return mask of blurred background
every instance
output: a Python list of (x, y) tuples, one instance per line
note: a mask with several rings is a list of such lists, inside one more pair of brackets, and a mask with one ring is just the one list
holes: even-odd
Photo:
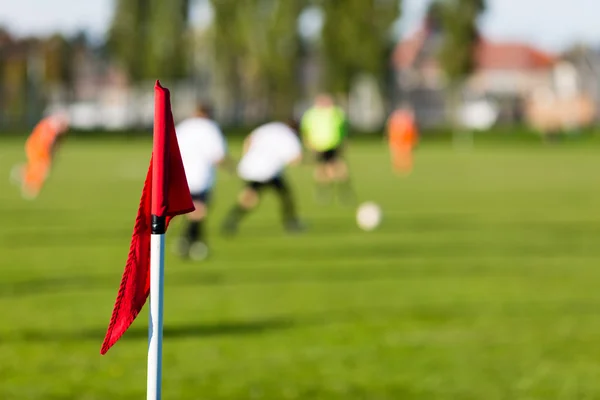
[(495, 125), (527, 125), (543, 131), (570, 130), (596, 123), (600, 97), (600, 30), (592, 17), (597, 6), (593, 0), (520, 2), (499, 0), (468, 0), (438, 1), (416, 0), (349, 0), (340, 3), (322, 0), (259, 0), (245, 1), (174, 0), (168, 4), (160, 1), (98, 0), (83, 3), (72, 0), (58, 0), (49, 4), (34, 0), (25, 0), (5, 5), (0, 13), (0, 131), (32, 127), (46, 109), (68, 105), (73, 118), (73, 127), (82, 130), (110, 130), (147, 128), (152, 120), (152, 83), (157, 77), (173, 88), (176, 119), (188, 115), (195, 99), (209, 99), (215, 103), (218, 119), (224, 126), (246, 126), (288, 115), (291, 109), (300, 114), (319, 90), (330, 90), (348, 111), (355, 132), (379, 132), (391, 110), (406, 99), (416, 108), (419, 124), (425, 128), (443, 127), (451, 123), (483, 131)]
[[(277, 198), (268, 192), (234, 238), (220, 237), (219, 228), (243, 186), (236, 175), (219, 170), (205, 228), (212, 256), (203, 263), (185, 262), (170, 251), (184, 220), (175, 218), (167, 235), (165, 291), (164, 399), (430, 400), (435, 399), (509, 400), (600, 399), (600, 290), (599, 136), (600, 78), (600, 1), (590, 0), (0, 0), (0, 395), (0, 399), (124, 400), (145, 398), (147, 308), (105, 358), (98, 354), (118, 289), (151, 152), (154, 83), (157, 78), (171, 90), (176, 122), (190, 115), (198, 99), (212, 102), (234, 160), (242, 154), (241, 137), (259, 124), (294, 113), (299, 118), (320, 91), (329, 91), (348, 114), (351, 130), (345, 157), (359, 202), (375, 201), (384, 213), (381, 225), (369, 233), (357, 227), (356, 208), (316, 202), (312, 162), (285, 171), (307, 230), (303, 235), (285, 235), (280, 223)], [(73, 124), (40, 197), (28, 202), (9, 181), (9, 174), (25, 160), (25, 138), (46, 113), (67, 107)], [(411, 175), (394, 174), (388, 143), (382, 139), (389, 114), (408, 103), (415, 109), (420, 135)]]

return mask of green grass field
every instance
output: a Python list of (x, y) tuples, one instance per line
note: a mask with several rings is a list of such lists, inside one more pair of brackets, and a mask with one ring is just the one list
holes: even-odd
[[(322, 207), (314, 203), (309, 165), (290, 171), (302, 214), (311, 228), (302, 236), (288, 237), (280, 227), (274, 197), (267, 196), (257, 213), (245, 220), (238, 237), (226, 240), (217, 236), (218, 226), (241, 184), (234, 177), (221, 172), (209, 226), (214, 257), (206, 263), (185, 263), (167, 254), (163, 398), (196, 400), (295, 399), (326, 400), (471, 399), (475, 400), (600, 399), (600, 225), (599, 146), (520, 144), (477, 146), (469, 152), (456, 152), (446, 143), (425, 144), (418, 150), (415, 174), (404, 180), (391, 174), (384, 148), (377, 142), (363, 142), (350, 149), (350, 160), (360, 199), (380, 202), (386, 217), (376, 232), (360, 232), (354, 222), (354, 210), (335, 205)], [(122, 273), (151, 145), (145, 140), (74, 140), (67, 142), (47, 187), (35, 202), (24, 201), (8, 182), (9, 167), (22, 159), (22, 142), (15, 139), (0, 142), (0, 311), (0, 399), (145, 399), (147, 334), (147, 307), (124, 338), (105, 356), (98, 355)], [(176, 220), (168, 234), (167, 245), (172, 244), (181, 226)]]

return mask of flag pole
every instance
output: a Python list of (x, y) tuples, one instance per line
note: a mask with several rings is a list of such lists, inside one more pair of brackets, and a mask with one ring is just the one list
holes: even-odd
[(162, 363), (163, 321), (164, 287), (164, 262), (166, 218), (152, 215), (150, 254), (150, 306), (148, 355), (147, 374), (147, 400), (161, 400)]
[(165, 235), (167, 227), (166, 209), (165, 205), (168, 176), (168, 164), (169, 142), (167, 138), (169, 125), (173, 121), (170, 117), (170, 98), (168, 90), (159, 90), (161, 84), (157, 81), (155, 87), (155, 112), (153, 134), (152, 173), (151, 221), (150, 256), (150, 307), (148, 341), (147, 386), (147, 400), (161, 400), (162, 367), (163, 321), (164, 287), (164, 263)]
[(187, 182), (175, 131), (170, 102), (170, 92), (156, 81), (155, 88), (155, 112), (152, 157), (144, 185), (132, 236), (129, 253), (108, 328), (100, 351), (103, 355), (117, 342), (132, 324), (150, 295), (150, 313), (148, 337), (147, 378), (147, 400), (161, 400), (164, 282), (165, 234), (170, 221), (175, 216), (192, 212), (194, 207)]

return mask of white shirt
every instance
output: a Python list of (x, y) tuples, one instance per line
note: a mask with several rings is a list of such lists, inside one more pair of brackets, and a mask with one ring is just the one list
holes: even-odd
[(189, 188), (192, 194), (200, 193), (211, 188), (214, 183), (215, 169), (215, 165), (225, 157), (227, 150), (225, 139), (218, 125), (214, 122), (205, 118), (190, 118), (179, 123), (176, 127), (177, 137)]
[(247, 181), (265, 182), (274, 178), (280, 174), (287, 165), (299, 157), (302, 152), (301, 144), (299, 139), (292, 129), (283, 123), (275, 122), (271, 122), (259, 127), (252, 132), (249, 137), (250, 142), (248, 150), (241, 160), (238, 166), (238, 175), (243, 179)]

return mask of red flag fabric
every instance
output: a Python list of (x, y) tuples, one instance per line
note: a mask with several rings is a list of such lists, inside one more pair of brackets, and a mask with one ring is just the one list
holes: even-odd
[(165, 217), (167, 226), (172, 217), (193, 211), (194, 207), (185, 175), (171, 111), (169, 90), (161, 86), (158, 80), (155, 86), (155, 107), (153, 151), (149, 169), (145, 180), (130, 246), (128, 257), (110, 322), (101, 349), (101, 354), (105, 354), (120, 338), (131, 325), (146, 302), (150, 288), (150, 253), (151, 215)]

